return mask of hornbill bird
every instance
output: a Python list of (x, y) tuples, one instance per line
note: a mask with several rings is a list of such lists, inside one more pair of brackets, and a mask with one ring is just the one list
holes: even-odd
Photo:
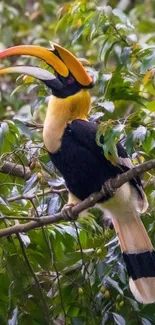
[[(55, 76), (48, 70), (37, 67), (27, 66), (19, 66), (4, 68), (0, 69), (0, 74), (9, 73), (25, 73), (39, 79), (43, 82), (53, 91), (48, 104), (44, 125), (43, 134), (44, 143), (49, 153), (50, 158), (64, 178), (69, 192), (68, 204), (76, 204), (83, 200), (94, 192), (100, 191), (105, 182), (131, 168), (132, 168), (132, 163), (122, 145), (118, 141), (117, 146), (118, 156), (117, 161), (107, 160), (101, 147), (97, 145), (96, 141), (97, 125), (88, 120), (88, 114), (90, 107), (90, 95), (88, 89), (94, 86), (93, 79), (75, 56), (67, 50), (57, 44), (53, 43), (52, 48), (48, 49), (43, 47), (22, 45), (13, 47), (0, 52), (0, 59), (15, 55), (27, 55), (34, 56), (41, 59), (54, 69)], [(104, 212), (104, 214), (110, 216), (119, 239), (120, 246), (129, 276), (129, 285), (133, 294), (138, 301), (146, 304), (155, 302), (155, 254), (153, 247), (145, 229), (138, 215), (147, 210), (148, 203), (139, 178), (137, 177), (117, 189), (113, 197), (107, 194), (107, 198), (99, 202), (99, 206)], [(102, 140), (104, 143), (104, 136)]]

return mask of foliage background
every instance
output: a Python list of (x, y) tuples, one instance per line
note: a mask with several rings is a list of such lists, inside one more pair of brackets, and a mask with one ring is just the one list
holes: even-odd
[[(0, 22), (1, 26), (0, 49), (20, 44), (31, 44), (49, 46), (49, 41), (54, 41), (69, 49), (79, 57), (86, 57), (98, 74), (97, 86), (92, 90), (92, 108), (89, 119), (99, 122), (99, 134), (104, 133), (107, 140), (104, 146), (105, 153), (109, 152), (115, 153), (115, 144), (120, 137), (130, 155), (135, 163), (154, 158), (155, 130), (154, 126), (155, 114), (155, 81), (154, 77), (155, 55), (154, 41), (155, 5), (154, 0), (136, 1), (123, 0), (119, 1), (60, 1), (44, 0), (36, 1), (12, 0), (0, 2)], [(97, 209), (90, 209), (84, 218), (80, 218), (77, 222), (57, 224), (31, 231), (27, 234), (0, 239), (0, 324), (18, 325), (61, 324), (110, 324), (128, 325), (141, 324), (146, 325), (155, 324), (155, 304), (144, 306), (135, 301), (128, 288), (128, 280), (114, 231), (106, 228), (103, 222), (102, 213)], [(39, 82), (30, 77), (9, 75), (1, 78), (0, 143), (1, 158), (0, 167), (9, 162), (29, 167), (31, 172), (29, 179), (13, 176), (11, 169), (8, 174), (0, 173), (0, 228), (27, 221), (35, 216), (42, 216), (55, 213), (61, 209), (67, 199), (66, 189), (62, 178), (51, 164), (42, 142), (42, 126), (50, 91)], [(154, 200), (155, 196), (154, 179), (154, 170), (145, 175), (144, 183), (150, 206), (143, 220), (154, 243), (154, 225)], [(0, 66), (27, 63), (44, 65), (39, 61), (28, 57), (13, 58), (0, 63)]]

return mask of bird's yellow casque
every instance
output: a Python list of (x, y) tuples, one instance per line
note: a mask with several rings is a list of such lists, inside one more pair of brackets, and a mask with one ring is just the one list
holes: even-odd
[[(23, 73), (31, 75), (45, 83), (52, 91), (52, 95), (49, 101), (44, 125), (43, 136), (44, 142), (52, 161), (64, 177), (67, 186), (69, 190), (68, 204), (76, 204), (87, 197), (92, 193), (101, 190), (102, 185), (109, 179), (131, 168), (132, 164), (125, 150), (119, 142), (117, 145), (119, 159), (116, 165), (106, 158), (101, 148), (96, 145), (96, 136), (97, 128), (96, 124), (88, 121), (88, 114), (90, 107), (90, 95), (88, 89), (94, 86), (93, 79), (75, 56), (65, 49), (57, 44), (53, 43), (51, 49), (47, 49), (39, 46), (25, 46), (27, 45), (13, 47), (0, 52), (0, 59), (4, 59), (13, 55), (27, 55), (34, 56), (41, 59), (54, 69), (55, 75), (47, 70), (38, 67), (24, 66), (19, 66), (0, 69), (0, 74), (9, 73)], [(112, 219), (113, 224), (118, 237), (121, 249), (130, 279), (129, 284), (131, 290), (136, 299), (145, 304), (155, 302), (155, 253), (153, 247), (145, 229), (138, 215), (145, 211), (148, 205), (146, 197), (142, 188), (140, 178), (135, 178), (130, 182), (125, 184), (117, 190), (113, 197), (107, 196), (106, 200), (99, 202), (99, 206), (103, 210), (105, 215)]]

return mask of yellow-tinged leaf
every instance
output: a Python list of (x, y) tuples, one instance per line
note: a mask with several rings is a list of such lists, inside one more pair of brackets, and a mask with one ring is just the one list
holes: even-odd
[(112, 155), (108, 153), (107, 152), (106, 157), (114, 166), (120, 165), (119, 164), (119, 158), (118, 160), (117, 156)]
[(82, 22), (81, 18), (79, 19), (78, 20), (74, 25), (75, 27), (80, 28), (82, 24)]
[(151, 80), (149, 80), (147, 84), (144, 86), (143, 91), (146, 92), (146, 89), (151, 95), (155, 96), (155, 89)]
[(38, 17), (43, 15), (43, 11), (40, 7), (39, 9), (31, 13), (33, 14), (29, 15), (29, 20), (32, 21), (36, 20)]
[(148, 103), (147, 102), (146, 107), (151, 111), (155, 111), (155, 101), (152, 101)]
[(26, 74), (23, 78), (24, 83), (30, 83), (34, 81), (34, 77), (32, 77), (27, 75)]
[(151, 77), (152, 76), (152, 72), (150, 69), (145, 75), (143, 79), (143, 84), (146, 85), (148, 81)]

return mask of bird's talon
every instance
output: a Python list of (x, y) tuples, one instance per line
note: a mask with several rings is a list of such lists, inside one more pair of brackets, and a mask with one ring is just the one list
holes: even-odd
[(72, 209), (74, 206), (74, 204), (67, 204), (63, 207), (62, 212), (62, 213), (65, 219), (69, 221), (73, 219), (72, 210)]
[(104, 196), (109, 197), (113, 197), (116, 191), (112, 186), (111, 184), (111, 180), (109, 180), (105, 182), (103, 186), (102, 184), (102, 192)]

